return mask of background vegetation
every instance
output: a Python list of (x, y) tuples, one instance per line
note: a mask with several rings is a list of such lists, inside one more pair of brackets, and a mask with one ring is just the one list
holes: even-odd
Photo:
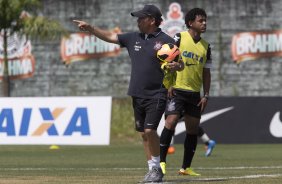
[(111, 144), (126, 143), (141, 144), (141, 140), (139, 135), (135, 130), (134, 118), (131, 100), (130, 96), (126, 98), (113, 98), (112, 103), (112, 108), (111, 129)]

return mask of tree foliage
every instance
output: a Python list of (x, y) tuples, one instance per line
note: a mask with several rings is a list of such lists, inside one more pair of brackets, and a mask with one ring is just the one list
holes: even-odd
[(7, 44), (8, 37), (15, 33), (19, 34), (23, 34), (31, 38), (42, 40), (53, 40), (61, 37), (62, 35), (67, 36), (68, 32), (58, 21), (50, 19), (39, 14), (42, 7), (41, 0), (0, 0), (0, 27), (1, 35), (3, 38), (3, 57), (4, 61), (3, 86), (3, 96), (10, 96), (10, 84), (8, 69), (8, 55), (7, 51), (8, 43)]

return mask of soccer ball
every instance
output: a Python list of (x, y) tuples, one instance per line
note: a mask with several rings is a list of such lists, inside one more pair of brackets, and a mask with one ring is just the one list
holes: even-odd
[(169, 63), (173, 61), (178, 62), (179, 55), (180, 53), (179, 48), (175, 45), (171, 43), (166, 43), (168, 44), (163, 44), (161, 48), (157, 51), (157, 58), (161, 60), (161, 63)]

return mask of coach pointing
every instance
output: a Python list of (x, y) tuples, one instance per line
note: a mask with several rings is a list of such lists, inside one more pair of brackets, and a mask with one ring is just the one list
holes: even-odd
[[(118, 44), (123, 47), (127, 48), (131, 61), (131, 77), (128, 91), (128, 95), (132, 97), (132, 102), (134, 113), (136, 131), (140, 132), (142, 138), (149, 169), (148, 173), (144, 176), (144, 182), (158, 182), (162, 181), (163, 174), (160, 168), (159, 145), (159, 138), (156, 132), (158, 126), (165, 109), (166, 104), (167, 90), (163, 84), (164, 73), (160, 67), (159, 60), (156, 56), (157, 51), (164, 43), (174, 43), (173, 39), (162, 31), (159, 27), (162, 21), (160, 9), (153, 5), (145, 5), (142, 10), (132, 12), (131, 15), (138, 18), (137, 21), (138, 27), (140, 32), (133, 32), (121, 34), (114, 33), (107, 30), (100, 29), (96, 26), (91, 26), (86, 22), (78, 20), (73, 20), (81, 30), (86, 31), (107, 42)], [(179, 66), (176, 64), (174, 69), (178, 69)]]

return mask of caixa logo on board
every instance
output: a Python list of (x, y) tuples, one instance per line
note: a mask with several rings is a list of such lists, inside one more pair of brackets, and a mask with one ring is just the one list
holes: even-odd
[(47, 145), (45, 144), (84, 145), (109, 145), (110, 135), (111, 99), (111, 97), (102, 97), (24, 97), (0, 98), (0, 145), (7, 144), (19, 144), (24, 145), (28, 144)]
[[(66, 136), (70, 136), (74, 134), (74, 133), (78, 133), (83, 136), (90, 136), (90, 129), (89, 124), (88, 113), (87, 108), (75, 108), (73, 112), (70, 117), (65, 117), (60, 119), (64, 119), (68, 122), (55, 122), (60, 116), (64, 116), (63, 114), (66, 108), (56, 108), (52, 110), (49, 108), (39, 108), (38, 110), (33, 108), (23, 108), (21, 117), (17, 123), (14, 111), (12, 108), (3, 108), (0, 113), (0, 134), (5, 134), (8, 136), (41, 136), (45, 133), (50, 136), (57, 136), (61, 135)], [(31, 121), (33, 115), (41, 117), (42, 121)], [(59, 125), (65, 124), (65, 128), (60, 126), (60, 130), (64, 130), (61, 133), (58, 129), (56, 123), (61, 124)], [(33, 130), (30, 130), (31, 125), (33, 128)], [(41, 118), (35, 118), (39, 120)]]

